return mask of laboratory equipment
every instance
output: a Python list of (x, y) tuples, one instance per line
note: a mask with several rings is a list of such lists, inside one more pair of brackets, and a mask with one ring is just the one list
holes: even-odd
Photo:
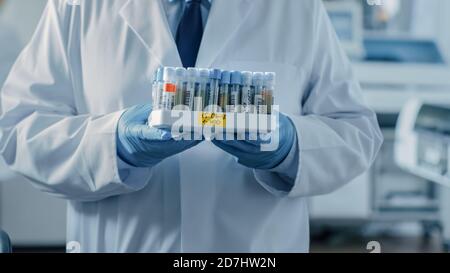
[(153, 82), (152, 91), (153, 105), (153, 109), (160, 109), (162, 106), (163, 85), (163, 69), (164, 68), (160, 67), (156, 70), (155, 74), (155, 78)]
[(264, 88), (264, 73), (262, 72), (255, 72), (253, 75), (253, 80), (254, 100), (254, 112), (260, 114), (267, 114), (267, 105), (263, 104), (265, 103), (263, 98)]
[(440, 217), (443, 245), (444, 251), (450, 251), (450, 189), (450, 103), (438, 102), (431, 103), (418, 99), (411, 99), (406, 104), (401, 112), (396, 131), (395, 154), (396, 164), (406, 171), (429, 182), (435, 182), (445, 187), (439, 189), (438, 195), (440, 203)]
[(158, 94), (157, 95), (158, 89), (157, 91), (158, 76), (158, 72), (160, 68), (159, 68), (155, 71), (152, 86), (152, 96), (153, 108), (156, 109), (157, 109), (156, 104), (157, 106), (157, 102), (156, 102)]
[(253, 113), (254, 99), (254, 92), (255, 90), (253, 84), (253, 73), (248, 71), (244, 71), (243, 73), (242, 71), (242, 96), (241, 100), (242, 106), (242, 111), (248, 113)]
[[(176, 90), (180, 90), (179, 86), (183, 86), (182, 90), (184, 94), (184, 105), (189, 106), (189, 110), (181, 109), (175, 109), (182, 112), (184, 117), (189, 116), (182, 125), (187, 125), (176, 132), (196, 131), (205, 127), (226, 128), (238, 132), (262, 132), (267, 133), (276, 127), (272, 118), (267, 118), (267, 114), (273, 112), (267, 108), (272, 108), (275, 83), (275, 72), (254, 72), (222, 71), (218, 69), (197, 69), (191, 68), (186, 71), (182, 68), (164, 68), (164, 90), (173, 90), (172, 76), (175, 72), (176, 84)], [(172, 92), (164, 91), (168, 93), (164, 98), (165, 103), (163, 109), (154, 109), (148, 120), (151, 127), (168, 129), (179, 122), (180, 118), (172, 116), (175, 104), (171, 104)], [(245, 97), (241, 91), (243, 85), (246, 91)], [(194, 104), (192, 109), (190, 102), (194, 95)], [(244, 115), (238, 115), (240, 109), (244, 109)], [(241, 100), (245, 100), (245, 106), (239, 105)], [(193, 124), (184, 124), (193, 121)], [(264, 115), (264, 118), (257, 115)]]
[[(439, 213), (441, 209), (437, 194), (438, 190), (437, 186), (398, 167), (395, 163), (394, 149), (395, 145), (395, 128), (399, 112), (403, 109), (405, 102), (412, 98), (419, 98), (429, 102), (443, 102), (450, 103), (448, 92), (450, 85), (449, 75), (450, 71), (436, 42), (432, 40), (390, 33), (365, 33), (365, 39), (361, 30), (358, 44), (365, 56), (359, 60), (354, 60), (353, 65), (356, 76), (361, 83), (366, 100), (372, 108), (377, 112), (379, 121), (382, 128), (385, 140), (378, 157), (370, 171), (359, 177), (352, 183), (330, 195), (313, 198), (311, 202), (311, 214), (314, 224), (321, 223), (329, 226), (347, 224), (358, 225), (362, 223), (383, 222), (413, 221), (421, 223), (440, 223)], [(333, 8), (334, 3), (326, 3), (332, 22), (346, 50), (350, 36), (351, 25), (350, 14), (346, 19), (342, 18), (338, 20), (335, 13), (344, 3), (339, 1)], [(355, 196), (350, 201), (347, 196)], [(377, 7), (366, 7), (370, 9)]]
[(331, 194), (312, 198), (310, 205), (312, 230), (325, 227), (330, 228), (349, 227), (364, 230), (376, 226), (390, 227), (405, 223), (415, 223), (425, 238), (434, 228), (439, 226), (440, 220), (440, 210), (438, 194), (439, 189), (432, 183), (404, 171), (395, 164), (394, 154), (395, 140), (395, 127), (396, 119), (393, 119), (393, 124), (386, 124), (384, 118), (380, 114), (379, 119), (383, 127), (384, 142), (376, 160), (370, 170), (357, 178), (341, 189)]
[(198, 70), (195, 68), (188, 68), (187, 73), (187, 86), (185, 91), (184, 100), (184, 105), (188, 107), (190, 111), (191, 110), (194, 110), (194, 98), (196, 90), (198, 90), (199, 86), (198, 78), (199, 76)]
[(208, 69), (200, 69), (199, 72), (199, 87), (196, 91), (194, 102), (194, 110), (197, 111), (202, 111), (206, 105), (207, 101), (206, 100), (206, 95), (210, 87), (210, 84), (209, 79), (210, 73)]
[(263, 97), (264, 103), (262, 104), (266, 105), (267, 113), (269, 116), (272, 112), (272, 108), (274, 104), (274, 93), (276, 81), (276, 74), (271, 72), (267, 72), (264, 76), (264, 86)]
[(238, 71), (233, 71), (231, 74), (231, 84), (230, 99), (230, 103), (229, 112), (240, 112), (241, 103), (242, 83), (242, 74)]
[(427, 104), (417, 100), (412, 100), (406, 104), (400, 115), (396, 133), (395, 157), (397, 164), (409, 172), (424, 178), (450, 187), (450, 159), (450, 105)]
[(211, 69), (210, 72), (210, 77), (209, 88), (207, 94), (207, 105), (205, 106), (218, 106), (219, 90), (220, 83), (222, 74), (220, 69)]
[[(246, 71), (242, 72), (236, 71), (222, 71), (218, 69), (202, 69), (190, 68), (186, 70), (183, 68), (164, 67), (156, 71), (152, 89), (152, 96), (157, 103), (158, 99), (158, 94), (160, 86), (163, 94), (162, 99), (163, 108), (170, 111), (177, 105), (183, 104), (196, 111), (203, 111), (206, 106), (220, 106), (224, 110), (234, 112), (241, 112), (236, 109), (242, 109), (242, 112), (260, 114), (267, 114), (274, 101), (273, 96), (275, 85), (276, 74), (273, 72), (254, 72)], [(154, 104), (154, 110), (161, 109)], [(192, 107), (192, 101), (194, 101), (194, 106)]]
[(172, 110), (175, 105), (175, 99), (177, 90), (176, 81), (176, 72), (174, 68), (170, 67), (164, 67), (163, 78), (164, 85), (163, 90), (163, 108), (167, 110)]
[(186, 92), (187, 88), (186, 69), (182, 68), (183, 67), (179, 67), (177, 68), (176, 69), (176, 92), (175, 101), (174, 105), (177, 106), (178, 105), (182, 105), (184, 102), (184, 96)]
[(325, 6), (328, 12), (331, 21), (341, 42), (342, 46), (349, 56), (358, 59), (364, 56), (363, 37), (364, 37), (363, 30), (363, 9), (359, 1), (340, 1), (338, 2), (325, 2)]
[(413, 63), (436, 64), (438, 65), (446, 63), (442, 55), (436, 42), (428, 39), (406, 38), (393, 38), (372, 37), (363, 39), (366, 53), (365, 59), (368, 61), (379, 61), (399, 63)]
[(219, 98), (219, 105), (222, 111), (227, 112), (230, 104), (230, 99), (231, 79), (231, 72), (229, 71), (223, 71), (222, 73), (220, 85)]
[[(413, 13), (414, 5), (419, 1), (401, 0), (370, 0), (374, 3), (371, 5), (364, 5), (364, 26), (366, 30), (375, 31), (382, 31), (397, 32), (395, 33), (409, 31), (413, 18)], [(431, 0), (426, 2), (432, 2)]]

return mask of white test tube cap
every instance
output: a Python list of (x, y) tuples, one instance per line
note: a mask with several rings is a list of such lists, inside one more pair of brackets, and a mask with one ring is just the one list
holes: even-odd
[(253, 73), (249, 71), (243, 71), (242, 74), (242, 79), (243, 85), (252, 85), (253, 83)]
[(187, 77), (192, 78), (197, 78), (199, 74), (199, 72), (197, 68), (193, 68), (191, 67), (187, 69)]
[(187, 75), (186, 69), (181, 67), (177, 67), (176, 70), (176, 75), (178, 79), (185, 79), (186, 77), (186, 73)]
[(258, 86), (259, 86), (263, 85), (264, 79), (264, 73), (262, 72), (256, 72), (254, 73), (253, 74), (253, 85)]
[(182, 67), (179, 67), (175, 68), (175, 69), (177, 76), (182, 77), (186, 76), (186, 69), (185, 69)]
[(200, 69), (199, 72), (199, 76), (202, 78), (209, 78), (210, 72), (210, 70), (206, 69)]
[(174, 81), (176, 77), (176, 69), (172, 67), (166, 67), (164, 68), (163, 77), (163, 81), (168, 82)]
[(276, 73), (272, 72), (266, 72), (264, 75), (264, 80), (266, 84), (271, 85), (275, 85), (276, 81)]

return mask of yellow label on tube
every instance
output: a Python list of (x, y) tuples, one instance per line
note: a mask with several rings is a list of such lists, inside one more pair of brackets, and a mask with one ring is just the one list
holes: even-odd
[(221, 127), (225, 128), (226, 126), (226, 114), (222, 113), (214, 113), (202, 112), (200, 116), (199, 114), (200, 124), (201, 122), (202, 126), (216, 127)]

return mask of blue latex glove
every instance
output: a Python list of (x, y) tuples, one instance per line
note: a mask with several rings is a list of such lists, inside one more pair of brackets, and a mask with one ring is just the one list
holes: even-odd
[(268, 170), (276, 167), (283, 162), (290, 152), (295, 140), (296, 132), (296, 128), (288, 117), (280, 113), (279, 124), (278, 122), (279, 138), (279, 142), (278, 149), (271, 151), (262, 151), (261, 145), (269, 142), (262, 139), (259, 135), (257, 140), (249, 140), (249, 136), (247, 133), (245, 140), (238, 140), (235, 134), (235, 140), (213, 140), (214, 144), (226, 152), (236, 157), (240, 164), (253, 169)]
[(147, 125), (147, 121), (152, 109), (151, 105), (145, 104), (132, 107), (125, 111), (119, 121), (117, 131), (117, 154), (122, 160), (130, 165), (137, 167), (151, 167), (159, 163), (164, 159), (182, 152), (197, 145), (201, 141), (187, 140), (174, 140), (171, 135), (170, 131), (153, 128)]

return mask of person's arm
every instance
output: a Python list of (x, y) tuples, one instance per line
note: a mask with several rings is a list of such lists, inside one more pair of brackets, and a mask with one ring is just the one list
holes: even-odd
[(96, 201), (112, 196), (128, 193), (142, 189), (148, 182), (151, 176), (152, 168), (135, 168), (122, 164), (121, 168), (122, 178), (119, 172), (116, 139), (116, 128), (123, 111), (102, 115), (79, 114), (75, 104), (73, 78), (78, 76), (73, 71), (69, 59), (69, 40), (75, 47), (79, 38), (72, 27), (78, 21), (74, 16), (78, 7), (70, 5), (65, 1), (49, 0), (42, 18), (30, 43), (22, 53), (13, 68), (1, 92), (2, 114), (0, 121), (0, 154), (11, 169), (30, 179), (34, 185), (41, 190), (62, 198), (80, 201)]
[(375, 113), (367, 107), (363, 100), (360, 86), (355, 77), (347, 57), (341, 47), (324, 8), (321, 3), (316, 3), (314, 7), (315, 28), (313, 33), (316, 34), (313, 45), (313, 66), (309, 87), (302, 101), (303, 109), (302, 115), (289, 115), (297, 131), (296, 140), (289, 154), (281, 164), (272, 170), (254, 170), (258, 182), (275, 195), (295, 197), (317, 195), (329, 193), (339, 188), (349, 182), (368, 169), (373, 162), (381, 146), (383, 138), (378, 125)]

